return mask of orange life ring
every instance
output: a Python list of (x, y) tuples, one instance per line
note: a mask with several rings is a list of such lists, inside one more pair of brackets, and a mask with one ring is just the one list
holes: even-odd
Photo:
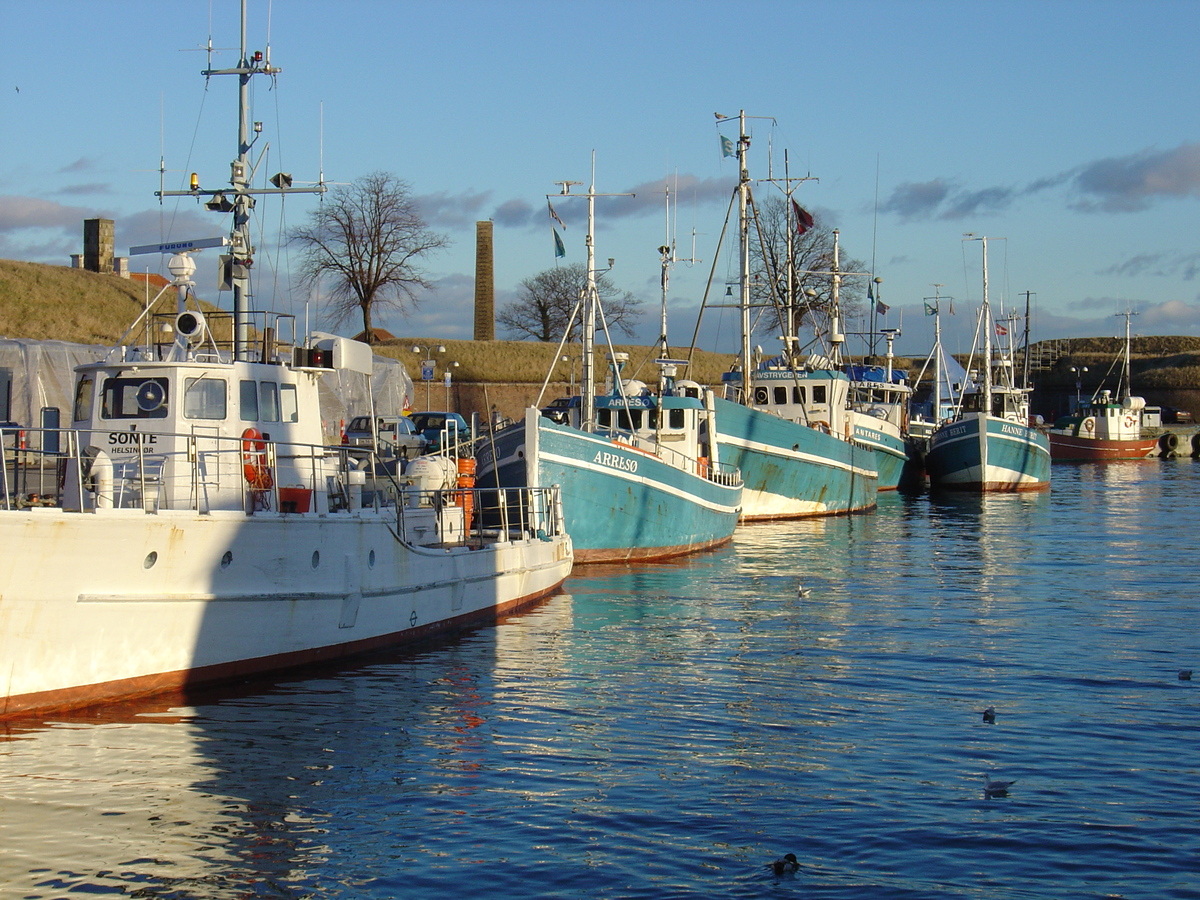
[(810, 423), (811, 427), (827, 434), (832, 433), (828, 423), (822, 420), (815, 420)]
[(1083, 424), (1084, 429), (1089, 433), (1093, 431), (1095, 426), (1094, 419), (1090, 417), (1084, 419)]
[(1136, 423), (1134, 416), (1127, 414), (1124, 418), (1124, 428), (1130, 429), (1134, 427)]
[(266, 446), (262, 433), (254, 427), (249, 427), (242, 432), (242, 456), (243, 472), (245, 479), (252, 490), (261, 491), (269, 490), (273, 484), (272, 470), (267, 464)]

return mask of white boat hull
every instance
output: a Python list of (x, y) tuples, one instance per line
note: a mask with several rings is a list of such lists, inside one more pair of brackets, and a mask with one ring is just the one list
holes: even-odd
[(51, 509), (9, 510), (0, 515), (0, 544), (6, 548), (0, 567), (0, 716), (82, 705), (169, 690), (327, 659), (493, 619), (554, 592), (570, 572), (572, 553), (568, 536), (527, 537), (474, 549), (413, 546), (394, 539), (395, 511), (367, 509), (324, 516), (159, 511), (153, 516), (138, 510), (100, 510), (90, 514)]

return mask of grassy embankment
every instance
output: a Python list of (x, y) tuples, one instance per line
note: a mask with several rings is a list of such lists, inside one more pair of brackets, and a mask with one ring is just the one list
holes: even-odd
[[(151, 286), (148, 293), (145, 280), (119, 278), (72, 268), (0, 259), (0, 337), (60, 341), (111, 346), (118, 342), (160, 288)], [(171, 289), (159, 302), (155, 311), (174, 312), (177, 293)], [(141, 342), (141, 332), (131, 336), (126, 342)], [(212, 309), (209, 304), (201, 303), (206, 310)]]
[[(1130, 366), (1135, 389), (1143, 391), (1161, 391), (1188, 390), (1200, 387), (1200, 337), (1180, 336), (1145, 336), (1131, 338)], [(1045, 378), (1045, 383), (1073, 384), (1076, 376), (1069, 367), (1087, 367), (1088, 371), (1083, 380), (1085, 386), (1099, 384), (1102, 380), (1113, 385), (1120, 373), (1118, 359), (1123, 351), (1123, 338), (1070, 338), (1068, 351)]]
[[(148, 297), (145, 283), (64, 267), (0, 259), (0, 336), (108, 345), (115, 343), (139, 314)], [(446, 352), (430, 354), (438, 360), (439, 378), (445, 361), (459, 362), (453, 373), (456, 382), (477, 383), (540, 384), (555, 359), (556, 345), (524, 341), (481, 342), (407, 337), (376, 346), (376, 352), (402, 361), (413, 380), (420, 380), (419, 362), (427, 353), (413, 353), (412, 347), (446, 346)], [(1141, 389), (1188, 389), (1200, 385), (1200, 337), (1138, 337), (1131, 342), (1135, 383)], [(1123, 342), (1113, 338), (1079, 338), (1070, 340), (1070, 352), (1055, 369), (1086, 365), (1096, 380), (1109, 369)], [(734, 359), (733, 355), (697, 351), (688, 377), (705, 384), (717, 384)], [(653, 347), (620, 345), (616, 349), (630, 353), (629, 375), (653, 381)], [(579, 376), (579, 345), (565, 347), (566, 362), (559, 361), (552, 378), (564, 385)], [(896, 359), (895, 367), (918, 373), (922, 359)], [(159, 303), (163, 311), (173, 310), (173, 291)], [(604, 348), (595, 355), (598, 371), (604, 371)]]

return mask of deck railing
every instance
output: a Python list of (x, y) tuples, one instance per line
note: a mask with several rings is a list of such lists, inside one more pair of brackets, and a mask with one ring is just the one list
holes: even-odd
[[(207, 513), (224, 509), (252, 515), (331, 515), (375, 512), (393, 523), (397, 539), (431, 546), (556, 536), (564, 532), (557, 488), (513, 488), (502, 491), (474, 489), (472, 478), (448, 478), (449, 486), (430, 488), (412, 484), (403, 474), (403, 460), (383, 459), (366, 450), (263, 440), (248, 447), (244, 439), (201, 434), (156, 434), (159, 441), (172, 449), (162, 453), (140, 438), (116, 459), (85, 443), (87, 433), (71, 429), (4, 429), (0, 429), (0, 512), (46, 506), (74, 513), (91, 513), (106, 509), (140, 509), (149, 515), (168, 509)], [(255, 482), (246, 479), (247, 464), (269, 474)], [(448, 466), (459, 468), (453, 458)]]

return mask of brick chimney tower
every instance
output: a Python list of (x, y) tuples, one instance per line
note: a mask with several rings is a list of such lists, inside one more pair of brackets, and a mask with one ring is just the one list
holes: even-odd
[(474, 339), (478, 341), (491, 341), (495, 339), (495, 300), (493, 254), (493, 221), (477, 221), (475, 299)]
[(115, 243), (114, 232), (114, 220), (101, 218), (84, 220), (84, 268), (89, 271), (110, 274), (114, 271), (113, 267)]

